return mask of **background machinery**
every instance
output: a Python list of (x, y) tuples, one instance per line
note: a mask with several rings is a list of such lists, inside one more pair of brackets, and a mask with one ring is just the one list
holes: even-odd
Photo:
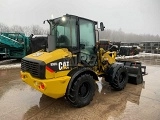
[(43, 49), (43, 50), (46, 49), (47, 45), (47, 36), (45, 35), (32, 35), (28, 37), (23, 33), (1, 33), (0, 36), (0, 59), (7, 58), (20, 59), (29, 54)]
[[(73, 15), (67, 14), (63, 16), (55, 19), (46, 20), (50, 26), (50, 33), (48, 36), (48, 45), (46, 51), (39, 51), (32, 54), (28, 55), (22, 59), (21, 66), (21, 74), (22, 80), (34, 88), (46, 95), (56, 99), (65, 96), (72, 105), (76, 107), (82, 107), (88, 105), (92, 100), (95, 93), (96, 88), (95, 83), (98, 79), (98, 77), (104, 77), (107, 82), (116, 90), (122, 90), (126, 85), (129, 79), (133, 80), (135, 84), (140, 84), (143, 80), (141, 67), (141, 63), (137, 62), (129, 61), (119, 61), (119, 62), (115, 60), (116, 52), (105, 51), (99, 44), (96, 44), (96, 31), (98, 35), (100, 33), (96, 30), (97, 22), (95, 21)], [(104, 26), (101, 21), (100, 28), (103, 32)]]
[(29, 37), (24, 36), (26, 35), (22, 33), (1, 33), (0, 36), (0, 56), (1, 60), (3, 58), (21, 58), (27, 55), (28, 52), (29, 54), (30, 46), (30, 42), (28, 38)]
[(101, 48), (102, 48), (107, 51), (116, 51), (118, 56), (129, 56), (139, 54), (139, 53), (141, 50), (141, 48), (137, 45), (128, 46), (124, 46), (123, 43), (119, 42), (112, 42), (105, 39), (101, 39), (99, 42)]

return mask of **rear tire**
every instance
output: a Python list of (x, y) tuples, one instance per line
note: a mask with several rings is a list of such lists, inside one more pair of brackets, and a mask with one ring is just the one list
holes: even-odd
[(68, 95), (66, 95), (67, 99), (73, 106), (78, 107), (83, 107), (89, 104), (92, 100), (95, 93), (95, 81), (92, 76), (88, 74), (84, 74), (84, 75), (79, 76), (75, 82), (74, 81), (71, 87)]

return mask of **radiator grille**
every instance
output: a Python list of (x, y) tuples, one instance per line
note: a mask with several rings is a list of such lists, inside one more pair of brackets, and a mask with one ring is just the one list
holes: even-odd
[(37, 62), (30, 60), (32, 61), (22, 59), (21, 64), (21, 68), (23, 72), (28, 72), (34, 77), (40, 78), (44, 78), (44, 74), (45, 74), (44, 68), (45, 66), (40, 64), (37, 60)]

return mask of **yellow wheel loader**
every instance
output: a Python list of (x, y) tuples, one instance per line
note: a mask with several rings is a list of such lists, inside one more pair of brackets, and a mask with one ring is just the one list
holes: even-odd
[(101, 21), (99, 29), (97, 23), (98, 22), (73, 15), (67, 14), (58, 18), (46, 20), (50, 26), (50, 33), (48, 36), (48, 44), (45, 50), (36, 52), (26, 56), (22, 59), (21, 66), (21, 77), (23, 81), (32, 87), (46, 95), (56, 99), (65, 96), (72, 105), (76, 107), (82, 107), (88, 105), (92, 100), (95, 93), (96, 86), (96, 82), (99, 76), (104, 77), (107, 82), (116, 90), (121, 90), (125, 87), (130, 77), (136, 84), (140, 84), (143, 80), (142, 76), (141, 63), (137, 62), (129, 61), (121, 61), (117, 62), (115, 59), (116, 55), (116, 52), (105, 51), (105, 50), (99, 47), (99, 44), (96, 44), (99, 39), (99, 30), (103, 31), (105, 27)]

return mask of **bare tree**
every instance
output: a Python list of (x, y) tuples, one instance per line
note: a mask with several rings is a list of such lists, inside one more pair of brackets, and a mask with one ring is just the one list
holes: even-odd
[(16, 32), (23, 33), (24, 32), (22, 27), (17, 25), (13, 25), (10, 29), (11, 32)]
[(124, 42), (137, 42), (152, 41), (160, 41), (160, 36), (158, 35), (154, 36), (154, 35), (147, 34), (143, 34), (139, 35), (131, 33), (126, 33), (122, 31), (122, 29), (117, 30), (119, 31), (111, 30), (108, 29), (102, 32), (100, 32), (100, 39), (105, 39), (107, 40), (121, 42), (119, 41)]
[(9, 32), (10, 30), (8, 26), (2, 23), (0, 23), (0, 32)]
[(24, 33), (25, 33), (26, 36), (30, 36), (32, 33), (31, 27), (29, 26), (25, 26), (22, 28)]
[(38, 25), (33, 25), (31, 28), (32, 34), (39, 35), (47, 34), (47, 30), (45, 30), (41, 27)]
[[(143, 34), (139, 35), (131, 33), (127, 33), (123, 32), (121, 28), (117, 31), (108, 29), (99, 33), (100, 35), (100, 39), (104, 39), (117, 42), (135, 42), (152, 41), (160, 41), (160, 36), (158, 35), (154, 36), (154, 35), (147, 34)], [(44, 35), (49, 34), (49, 29), (45, 29), (39, 26), (40, 25), (24, 26), (24, 27), (17, 25), (13, 25), (12, 27), (8, 27), (8, 26), (2, 23), (0, 23), (0, 32), (18, 32), (25, 33), (26, 36), (30, 36), (31, 34), (38, 35)]]

